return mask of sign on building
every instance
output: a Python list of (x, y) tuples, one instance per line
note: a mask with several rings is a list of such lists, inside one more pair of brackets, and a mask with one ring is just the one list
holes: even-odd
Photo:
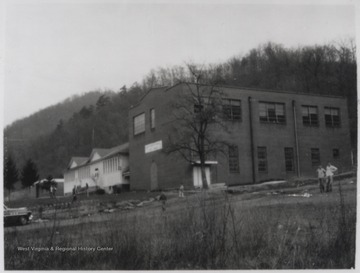
[(155, 142), (145, 145), (145, 154), (148, 153), (158, 150), (161, 150), (162, 148), (162, 140)]

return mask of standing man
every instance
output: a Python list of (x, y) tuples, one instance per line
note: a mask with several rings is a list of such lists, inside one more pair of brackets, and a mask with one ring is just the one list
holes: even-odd
[(184, 197), (184, 187), (182, 183), (179, 189), (179, 197), (182, 198)]
[(50, 198), (53, 198), (53, 186), (51, 183), (49, 190)]
[(162, 190), (159, 198), (160, 202), (161, 200), (162, 206), (162, 211), (165, 212), (166, 208), (166, 202), (167, 198), (164, 192)]
[(333, 177), (334, 174), (338, 169), (329, 162), (328, 163), (326, 167), (326, 179), (327, 185), (326, 190), (327, 192), (331, 192), (332, 191)]
[(86, 194), (88, 198), (89, 196), (89, 187), (87, 182), (86, 184)]
[(56, 193), (57, 189), (56, 185), (53, 185), (53, 197), (56, 198)]
[(317, 170), (318, 179), (320, 191), (320, 193), (323, 193), (325, 189), (325, 185), (326, 183), (325, 178), (326, 174), (326, 170), (320, 165)]
[(73, 189), (72, 193), (73, 191), (73, 196), (72, 203), (76, 202), (77, 200), (77, 189), (75, 185), (74, 185)]

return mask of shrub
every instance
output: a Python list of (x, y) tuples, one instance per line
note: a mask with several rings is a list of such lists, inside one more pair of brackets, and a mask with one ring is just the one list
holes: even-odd
[(105, 194), (105, 190), (100, 188), (96, 189), (95, 193), (99, 195), (101, 195)]

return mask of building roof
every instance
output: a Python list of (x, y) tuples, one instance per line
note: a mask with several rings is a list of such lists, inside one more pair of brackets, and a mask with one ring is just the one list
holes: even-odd
[(104, 159), (113, 156), (115, 154), (121, 153), (122, 154), (128, 154), (129, 152), (129, 143), (126, 143), (121, 145), (108, 149), (109, 150), (107, 154), (102, 157)]
[[(54, 178), (51, 180), (57, 183), (64, 183), (64, 178)], [(37, 184), (42, 183), (49, 180), (45, 179), (42, 179), (40, 180), (39, 180), (33, 183), (35, 184), (33, 185)]]
[[(117, 154), (121, 154), (128, 155), (129, 153), (129, 143), (124, 143), (124, 144), (110, 148), (94, 148), (91, 153), (89, 157), (72, 157), (70, 162), (68, 166), (68, 169), (75, 169), (88, 164), (89, 163), (97, 162), (104, 159), (109, 158)], [(100, 157), (92, 161), (92, 157), (96, 154)], [(77, 163), (75, 167), (71, 168), (71, 166), (74, 162)]]
[(80, 165), (84, 163), (88, 158), (86, 157), (72, 157), (72, 159), (76, 164)]
[(76, 166), (80, 166), (86, 163), (88, 159), (88, 157), (72, 157), (69, 163), (68, 168), (71, 168), (71, 166), (74, 162), (76, 165)]
[[(292, 91), (280, 89), (269, 89), (259, 88), (243, 87), (239, 86), (223, 85), (217, 85), (214, 87), (221, 88), (234, 89), (238, 89), (239, 91), (244, 90), (248, 90), (262, 92), (284, 93), (285, 94), (304, 95), (311, 96), (324, 97), (341, 98), (345, 98), (345, 96), (334, 95), (328, 94), (308, 93), (295, 91)], [(152, 88), (145, 93), (141, 98), (138, 103), (130, 108), (134, 108), (141, 104), (141, 102), (150, 92), (157, 91), (162, 91), (166, 92), (176, 87), (176, 86), (185, 84), (190, 85), (196, 85), (195, 83), (185, 82), (180, 82), (171, 86), (165, 86)], [(211, 85), (205, 84), (198, 84), (201, 86), (209, 86)]]
[(90, 156), (89, 159), (96, 153), (102, 158), (103, 157), (109, 153), (111, 149), (112, 148), (108, 149), (98, 148), (94, 148), (92, 151)]

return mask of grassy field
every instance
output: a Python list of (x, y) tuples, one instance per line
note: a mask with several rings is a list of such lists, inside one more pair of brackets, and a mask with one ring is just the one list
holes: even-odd
[(44, 225), (31, 225), (27, 227), (5, 228), (5, 269), (28, 270), (102, 270), (127, 270), (144, 269), (151, 270), (174, 269), (284, 269), (351, 268), (355, 265), (356, 190), (355, 179), (345, 179), (337, 182), (332, 193), (320, 194), (317, 186), (313, 184), (284, 190), (260, 190), (237, 194), (227, 194), (223, 192), (213, 192), (193, 194), (184, 199), (179, 199), (172, 195), (163, 213), (159, 202), (154, 202), (145, 207), (127, 211), (118, 211), (108, 214), (69, 220), (67, 225), (62, 226), (60, 221), (54, 221)]

